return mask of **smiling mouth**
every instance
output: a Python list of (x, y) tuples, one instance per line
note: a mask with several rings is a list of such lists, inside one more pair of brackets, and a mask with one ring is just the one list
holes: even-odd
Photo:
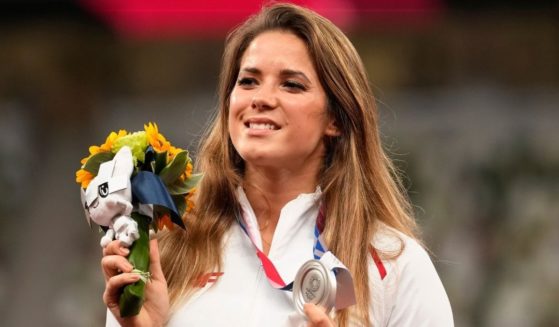
[(253, 122), (245, 124), (249, 129), (260, 130), (278, 130), (279, 128), (279, 127), (273, 124), (267, 123), (256, 123)]

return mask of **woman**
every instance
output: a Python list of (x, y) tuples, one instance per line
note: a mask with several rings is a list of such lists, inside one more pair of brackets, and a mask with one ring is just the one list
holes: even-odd
[[(348, 39), (332, 23), (313, 12), (293, 5), (279, 4), (265, 8), (230, 34), (226, 42), (219, 88), (219, 110), (199, 152), (198, 168), (206, 174), (200, 184), (195, 212), (186, 219), (187, 231), (178, 230), (166, 233), (151, 243), (151, 264), (152, 280), (146, 289), (146, 301), (139, 316), (126, 319), (118, 318), (118, 294), (121, 287), (139, 279), (126, 259), (127, 251), (114, 241), (105, 249), (102, 264), (106, 280), (104, 300), (109, 309), (108, 324), (119, 323), (124, 326), (222, 326), (300, 326), (367, 325), (382, 326), (451, 326), (453, 322), (449, 302), (438, 276), (428, 256), (416, 239), (414, 219), (392, 164), (384, 153), (380, 142), (375, 104), (361, 60)], [(322, 237), (329, 250), (347, 266), (353, 277), (356, 305), (327, 314), (318, 306), (305, 304), (305, 316), (296, 312), (289, 292), (274, 288), (262, 270), (262, 260), (254, 252), (264, 253), (277, 268), (279, 275), (289, 283), (302, 263), (312, 258), (313, 235), (320, 211), (324, 215)]]

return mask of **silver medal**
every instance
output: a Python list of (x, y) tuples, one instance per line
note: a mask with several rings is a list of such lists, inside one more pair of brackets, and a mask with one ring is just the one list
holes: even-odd
[(300, 313), (304, 314), (304, 303), (311, 303), (325, 307), (327, 314), (332, 309), (335, 303), (336, 293), (336, 278), (333, 271), (329, 270), (320, 260), (309, 260), (298, 270), (293, 285), (293, 300), (296, 307)]

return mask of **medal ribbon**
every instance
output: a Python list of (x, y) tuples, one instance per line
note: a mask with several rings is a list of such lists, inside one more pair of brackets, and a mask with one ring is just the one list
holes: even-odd
[[(324, 222), (325, 218), (322, 207), (320, 207), (314, 230), (315, 241), (313, 248), (313, 253), (314, 259), (319, 260), (330, 270), (334, 272), (338, 286), (335, 303), (336, 309), (342, 309), (351, 305), (356, 304), (352, 278), (348, 269), (335, 257), (333, 253), (328, 250), (324, 243), (322, 236), (322, 232), (324, 228)], [(287, 291), (292, 291), (293, 287), (293, 282), (286, 284), (280, 275), (272, 261), (256, 245), (247, 230), (239, 213), (237, 213), (237, 219), (242, 229), (251, 241), (256, 251), (257, 256), (260, 260), (265, 273), (271, 286), (277, 289)]]
[(282, 290), (292, 290), (292, 282), (288, 285), (285, 283), (272, 262), (267, 256), (267, 255), (258, 248), (251, 237), (242, 220), (240, 214), (237, 214), (237, 220), (242, 229), (248, 237), (256, 250), (257, 256), (261, 262), (265, 273), (270, 283), (274, 288)]

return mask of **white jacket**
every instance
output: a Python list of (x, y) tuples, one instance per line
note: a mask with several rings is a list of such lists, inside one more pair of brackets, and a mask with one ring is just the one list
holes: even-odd
[[(239, 225), (234, 224), (224, 241), (222, 271), (211, 272), (200, 279), (200, 290), (183, 303), (178, 305), (167, 325), (171, 327), (186, 326), (306, 326), (305, 317), (296, 312), (292, 299), (292, 293), (275, 289), (270, 285), (255, 252), (254, 245)], [(382, 224), (372, 241), (373, 246), (381, 253), (398, 251), (403, 244), (403, 252), (395, 260), (385, 260), (378, 264), (369, 256), (370, 312), (374, 326), (453, 327), (451, 307), (443, 286), (427, 253), (416, 241)], [(301, 194), (282, 209), (268, 256), (286, 283), (292, 282), (300, 265), (313, 258), (314, 230), (318, 209), (320, 191), (310, 194)], [(238, 196), (243, 210), (243, 216), (248, 232), (256, 245), (262, 249), (257, 220), (244, 192), (239, 188)], [(119, 326), (112, 314), (108, 313), (107, 326)]]

